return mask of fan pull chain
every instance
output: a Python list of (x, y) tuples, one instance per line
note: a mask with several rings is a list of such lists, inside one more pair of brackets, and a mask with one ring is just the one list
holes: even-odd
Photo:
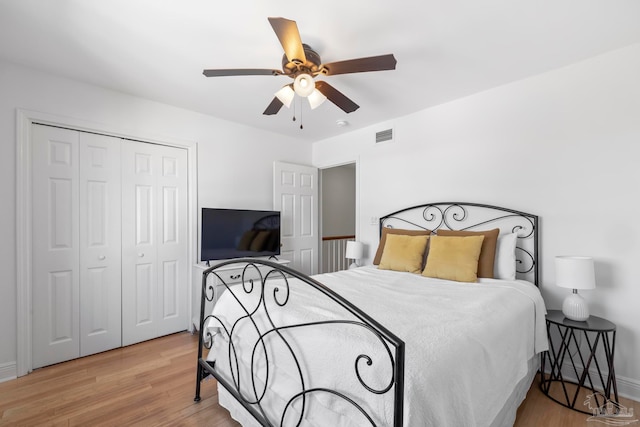
[(297, 100), (298, 99), (294, 98), (293, 105), (293, 114), (292, 121), (296, 122), (296, 105), (298, 105), (300, 110), (299, 112), (300, 122), (300, 129), (303, 129), (302, 118), (302, 104), (298, 104)]
[(292, 121), (296, 122), (295, 110), (296, 112), (296, 100), (294, 97), (293, 104), (293, 116)]

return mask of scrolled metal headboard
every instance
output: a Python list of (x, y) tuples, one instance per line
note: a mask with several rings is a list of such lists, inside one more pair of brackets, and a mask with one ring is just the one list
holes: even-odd
[(537, 215), (497, 206), (466, 202), (440, 202), (418, 205), (388, 214), (380, 218), (380, 235), (384, 227), (430, 230), (437, 233), (438, 229), (478, 231), (499, 228), (501, 233), (517, 233), (518, 237), (516, 249), (516, 271), (518, 277), (529, 281), (539, 286), (540, 269), (538, 259), (539, 219)]

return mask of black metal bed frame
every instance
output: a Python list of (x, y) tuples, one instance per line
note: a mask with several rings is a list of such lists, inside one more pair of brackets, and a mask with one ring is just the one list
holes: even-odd
[[(387, 386), (380, 388), (370, 387), (360, 374), (364, 368), (375, 369), (381, 362), (362, 352), (348, 367), (349, 375), (355, 375), (364, 392), (392, 397), (394, 410), (393, 427), (403, 426), (404, 382), (404, 366), (405, 344), (399, 338), (357, 307), (321, 283), (299, 272), (278, 263), (251, 258), (226, 261), (203, 271), (201, 295), (200, 326), (195, 401), (199, 401), (201, 381), (210, 374), (263, 426), (283, 426), (287, 411), (295, 401), (301, 401), (301, 410), (294, 425), (300, 425), (307, 410), (307, 396), (317, 393), (329, 393), (346, 402), (362, 415), (365, 425), (375, 426), (376, 415), (369, 413), (370, 408), (363, 408), (354, 398), (341, 392), (305, 383), (305, 367), (299, 361), (299, 356), (288, 342), (283, 331), (333, 324), (356, 325), (371, 333), (373, 339), (384, 346), (388, 355), (392, 373)], [(517, 274), (539, 286), (538, 239), (538, 217), (521, 211), (484, 204), (457, 202), (440, 202), (420, 205), (396, 211), (380, 218), (380, 234), (384, 227), (422, 229), (436, 231), (444, 228), (452, 230), (484, 230), (488, 227), (518, 234), (517, 257)], [(295, 374), (300, 388), (292, 394), (279, 421), (270, 419), (262, 406), (267, 394), (271, 366), (267, 353), (268, 339), (279, 339), (285, 345), (295, 362), (297, 370)], [(327, 298), (345, 310), (344, 318), (290, 325), (277, 325), (269, 314), (273, 309), (285, 307), (290, 301), (290, 281), (297, 279), (312, 292), (317, 291), (318, 295)], [(228, 329), (216, 315), (205, 313), (205, 303), (215, 300), (214, 287), (207, 284), (207, 276), (214, 274), (241, 307), (244, 314)], [(242, 392), (235, 336), (236, 327), (239, 321), (249, 321), (258, 336), (257, 341), (244, 344), (251, 350), (252, 358), (250, 369), (251, 395)], [(210, 350), (213, 338), (206, 326), (210, 319), (222, 327), (228, 339), (229, 371), (232, 377), (231, 382), (219, 373), (214, 362), (207, 361), (203, 356), (204, 347)], [(231, 287), (218, 272), (220, 268), (234, 264), (243, 267), (241, 284)], [(265, 355), (267, 371), (263, 386), (256, 384), (253, 361), (257, 351)], [(239, 292), (250, 294), (256, 292), (259, 297), (255, 306), (246, 307), (237, 296)], [(254, 318), (260, 310), (268, 320), (268, 327), (262, 330)], [(271, 296), (266, 291), (267, 281), (277, 281)]]
[[(392, 374), (386, 387), (378, 388), (368, 385), (361, 374), (363, 368), (380, 366), (382, 362), (376, 361), (369, 354), (361, 353), (353, 362), (353, 370), (349, 369), (362, 387), (361, 393), (392, 396), (394, 408), (394, 426), (401, 427), (403, 422), (404, 379), (404, 342), (368, 315), (338, 294), (319, 282), (286, 266), (274, 262), (250, 258), (226, 261), (203, 271), (196, 391), (195, 401), (199, 401), (201, 381), (210, 374), (263, 426), (284, 426), (287, 411), (296, 400), (302, 400), (302, 408), (294, 425), (299, 426), (307, 410), (307, 396), (317, 393), (329, 393), (348, 403), (372, 426), (376, 426), (375, 417), (359, 404), (354, 397), (339, 391), (306, 383), (305, 368), (300, 361), (300, 357), (282, 332), (293, 329), (341, 324), (360, 327), (370, 333), (371, 339), (382, 345), (388, 357)], [(298, 279), (300, 283), (317, 291), (319, 297), (325, 297), (345, 309), (345, 318), (278, 326), (269, 314), (274, 308), (286, 306), (290, 301), (290, 279)], [(279, 421), (270, 419), (262, 406), (268, 391), (269, 377), (273, 367), (268, 359), (268, 339), (278, 339), (285, 345), (297, 368), (296, 375), (300, 388), (292, 394)], [(214, 287), (206, 284), (209, 273), (215, 275), (225, 286), (226, 292), (230, 292), (245, 314), (235, 321), (230, 328), (225, 327), (223, 321), (213, 314), (204, 315), (205, 302), (214, 300)], [(235, 337), (236, 327), (240, 321), (249, 321), (259, 338), (255, 342), (245, 343), (244, 348), (252, 349), (251, 380), (252, 397), (241, 392), (241, 382)], [(203, 358), (203, 348), (211, 349), (212, 337), (206, 326), (210, 318), (223, 328), (228, 339), (229, 367), (232, 378), (231, 382), (217, 371), (215, 364)], [(241, 287), (237, 285), (231, 288), (217, 272), (218, 268), (236, 264), (243, 267)], [(266, 380), (261, 388), (256, 382), (253, 359), (260, 350), (266, 359)], [(237, 292), (260, 293), (256, 306), (246, 307), (237, 296)], [(262, 328), (254, 319), (259, 311), (268, 319), (268, 328)], [(271, 296), (266, 293), (266, 285), (271, 280), (277, 280)], [(259, 278), (245, 280), (245, 275), (250, 276)], [(246, 274), (253, 268), (253, 274)]]

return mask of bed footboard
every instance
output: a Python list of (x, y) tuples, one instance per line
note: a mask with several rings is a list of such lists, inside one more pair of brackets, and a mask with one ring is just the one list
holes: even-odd
[[(404, 370), (405, 343), (368, 315), (323, 284), (293, 269), (273, 262), (254, 259), (241, 259), (221, 263), (203, 272), (195, 402), (199, 401), (202, 380), (210, 374), (263, 426), (298, 426), (326, 411), (333, 411), (336, 416), (344, 416), (358, 425), (403, 425)], [(214, 274), (225, 287), (224, 296), (212, 313), (205, 313), (205, 301), (214, 301), (214, 288), (206, 283), (209, 274)], [(227, 285), (217, 270), (231, 264), (244, 266), (241, 284)], [(317, 301), (310, 309), (298, 302), (303, 299)], [(326, 360), (333, 360), (329, 369), (326, 364)]]

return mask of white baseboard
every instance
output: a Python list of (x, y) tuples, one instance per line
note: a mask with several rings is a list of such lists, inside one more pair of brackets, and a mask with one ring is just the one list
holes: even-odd
[[(617, 374), (616, 379), (619, 395), (633, 400), (639, 402), (640, 402), (640, 381), (624, 377), (618, 376)], [(640, 408), (637, 409), (640, 410)]]
[(0, 364), (0, 383), (3, 382), (15, 379), (17, 378), (17, 367), (16, 362), (10, 362), (6, 363)]

